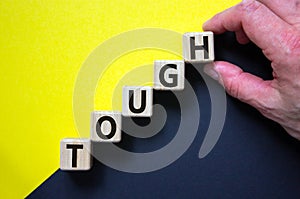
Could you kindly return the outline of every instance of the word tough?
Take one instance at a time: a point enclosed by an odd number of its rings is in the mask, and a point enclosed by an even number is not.
[[[183,56],[184,60],[158,60],[154,61],[154,84],[153,88],[148,86],[127,86],[123,87],[122,104],[122,112],[110,111],[94,111],[91,115],[91,124],[90,139],[69,138],[61,140],[60,151],[60,169],[65,170],[88,170],[92,167],[91,148],[91,144],[94,142],[121,142],[122,124],[122,117],[151,117],[153,109],[153,90],[184,90],[185,72],[185,62],[200,63],[212,62],[214,59],[214,47],[213,32],[192,32],[183,34]]]

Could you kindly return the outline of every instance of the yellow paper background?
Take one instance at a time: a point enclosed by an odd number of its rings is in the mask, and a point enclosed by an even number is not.
[[[201,31],[201,25],[214,14],[237,3],[237,0],[192,0],[186,1],[172,0],[101,0],[97,1],[88,0],[0,0],[0,63],[1,71],[0,86],[1,122],[0,129],[2,141],[0,147],[1,153],[0,176],[1,198],[23,198],[36,188],[54,172],[59,168],[59,143],[62,138],[69,137],[79,137],[73,120],[72,103],[72,97],[76,76],[82,64],[92,50],[106,40],[117,34],[137,28],[151,27],[164,28],[182,33],[192,31]],[[155,59],[161,59],[165,54],[166,58],[175,58],[165,52],[148,51],[131,54],[121,60],[124,65],[124,71],[136,66],[151,62]],[[101,79],[109,86],[98,86],[95,99],[101,98],[101,103],[94,102],[97,108],[110,109],[111,101],[103,99],[103,93],[110,93],[117,81],[118,75],[110,75]],[[135,55],[140,59],[134,59]],[[109,80],[112,84],[107,84]]]

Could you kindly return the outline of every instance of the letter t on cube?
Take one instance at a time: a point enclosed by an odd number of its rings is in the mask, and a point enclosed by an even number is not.
[[[183,36],[183,56],[185,61],[193,63],[194,62],[205,63],[214,61],[214,42],[213,33],[211,32],[193,32],[189,33],[185,33]]]
[[[91,150],[91,141],[88,139],[71,138],[67,138],[60,141],[60,169],[63,170],[88,170],[91,168],[92,164],[92,159],[90,154]]]

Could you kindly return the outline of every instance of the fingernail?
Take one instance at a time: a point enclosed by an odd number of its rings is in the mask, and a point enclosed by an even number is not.
[[[212,78],[217,81],[219,81],[220,77],[219,79],[219,75],[218,73],[215,69],[214,63],[208,63],[210,64],[206,64],[204,67],[204,69],[203,69],[206,74]]]

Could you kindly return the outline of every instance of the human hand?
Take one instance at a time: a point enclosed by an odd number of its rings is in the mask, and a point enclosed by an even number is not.
[[[235,31],[238,43],[245,44],[250,41],[254,42],[271,62],[271,66],[273,70],[273,80],[266,81],[254,75],[244,72],[238,67],[230,63],[221,61],[217,61],[204,67],[205,72],[224,86],[225,90],[232,96],[242,101],[251,105],[260,111],[264,116],[277,122],[292,136],[300,141],[300,1],[296,0],[285,1],[283,0],[245,0],[235,6],[216,15],[202,26],[205,31],[212,31],[218,35],[226,31]]]

